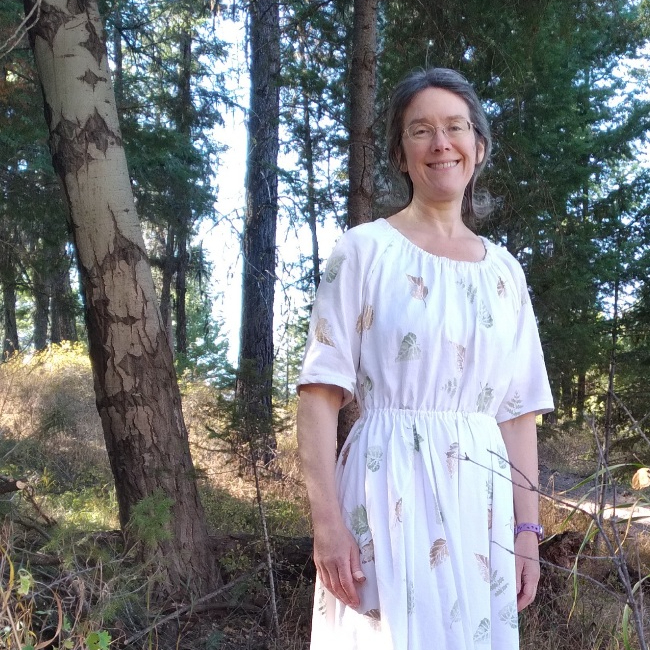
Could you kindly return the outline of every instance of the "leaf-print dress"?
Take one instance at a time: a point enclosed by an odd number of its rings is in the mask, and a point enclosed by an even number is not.
[[[361,588],[361,604],[356,610],[345,606],[317,583],[310,650],[422,650],[517,649],[518,641],[513,545],[513,501],[507,454],[497,423],[528,412],[544,413],[553,408],[539,337],[523,273],[517,261],[503,249],[485,240],[486,256],[481,262],[460,262],[426,253],[400,234],[384,219],[345,232],[332,254],[316,298],[299,386],[315,382],[341,386],[350,400],[354,394],[362,410],[337,462],[338,499],[345,521],[358,543],[366,581]]]

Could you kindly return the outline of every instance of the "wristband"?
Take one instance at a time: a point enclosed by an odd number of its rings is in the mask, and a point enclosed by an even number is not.
[[[528,523],[523,523],[515,525],[514,534],[516,537],[519,533],[527,531],[530,532],[534,532],[537,536],[539,541],[542,541],[544,537],[544,531],[542,526],[538,524]]]

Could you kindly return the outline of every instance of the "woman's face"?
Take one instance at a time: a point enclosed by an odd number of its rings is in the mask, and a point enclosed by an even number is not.
[[[403,133],[402,138],[402,151],[401,170],[408,173],[413,183],[414,198],[433,203],[462,201],[464,191],[474,172],[475,166],[482,161],[485,150],[483,142],[476,138],[473,127],[466,133],[451,138],[442,131],[444,127],[458,120],[470,121],[469,108],[463,99],[450,91],[438,88],[428,88],[416,94],[404,113],[402,129],[406,129],[414,125],[425,124],[438,128],[431,139],[416,140]]]

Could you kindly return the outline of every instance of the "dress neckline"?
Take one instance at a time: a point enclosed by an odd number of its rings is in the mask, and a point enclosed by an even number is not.
[[[386,218],[380,218],[376,221],[382,222],[389,231],[391,231],[394,237],[400,239],[416,251],[425,256],[455,265],[468,265],[472,266],[485,264],[490,259],[490,242],[485,238],[479,235],[478,236],[482,243],[485,251],[483,258],[475,261],[469,260],[459,260],[445,256],[434,254],[422,248],[416,244],[407,237],[399,230],[388,222]]]

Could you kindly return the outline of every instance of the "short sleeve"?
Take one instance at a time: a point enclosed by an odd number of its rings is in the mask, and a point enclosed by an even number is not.
[[[496,420],[500,423],[523,414],[534,412],[538,415],[552,411],[554,406],[537,325],[523,273],[518,264],[518,284],[521,297],[521,307],[519,311],[515,344],[512,357],[512,376],[504,398],[497,411]]]
[[[329,259],[314,302],[302,368],[297,384],[298,393],[302,385],[317,383],[340,386],[345,392],[344,403],[351,401],[355,391],[362,327],[358,326],[363,320],[362,290],[364,279],[363,264],[359,247],[354,236],[350,236],[353,231],[348,231],[338,242]]]

